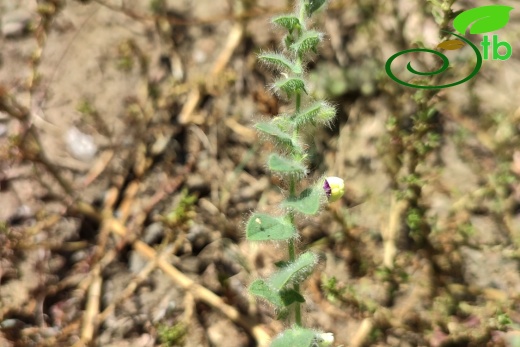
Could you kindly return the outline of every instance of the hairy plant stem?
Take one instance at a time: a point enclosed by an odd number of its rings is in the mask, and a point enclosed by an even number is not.
[[[314,215],[319,211],[319,207],[325,194],[330,195],[330,191],[320,190],[317,184],[300,193],[301,186],[308,173],[308,168],[305,162],[309,145],[300,140],[300,130],[305,135],[310,125],[327,124],[335,117],[335,108],[324,101],[313,100],[312,108],[302,110],[305,102],[313,97],[307,94],[305,76],[305,57],[308,52],[316,52],[323,35],[319,32],[306,30],[305,20],[325,4],[326,0],[300,0],[295,14],[273,17],[273,23],[288,30],[283,41],[288,51],[287,55],[272,52],[259,55],[260,60],[280,70],[281,78],[276,80],[274,88],[294,103],[294,109],[291,115],[281,114],[270,122],[260,122],[255,126],[259,131],[272,137],[275,143],[281,142],[288,151],[271,155],[268,161],[269,169],[288,178],[288,187],[282,187],[289,195],[281,205],[286,211],[283,217],[271,216],[256,212],[249,218],[246,229],[246,236],[253,241],[275,241],[288,240],[288,266],[284,267],[267,279],[258,279],[251,284],[249,292],[274,304],[278,310],[280,319],[289,318],[293,326],[285,333],[281,333],[272,343],[277,346],[298,346],[307,347],[331,344],[333,337],[330,332],[325,335],[312,329],[304,329],[302,325],[302,312],[301,305],[305,301],[301,294],[301,284],[313,271],[319,259],[314,252],[299,253],[296,244],[298,229],[295,222],[296,214]],[[335,181],[333,187],[336,201],[343,193],[344,187],[343,180],[334,176]]]
[[[302,3],[299,9],[299,17],[300,23],[301,23],[303,27],[301,28],[304,30],[306,30],[305,25],[305,5],[303,4]]]
[[[295,324],[298,326],[302,326],[301,319],[301,304],[297,302],[295,304]],[[296,253],[295,248],[294,241],[292,238],[289,242],[288,248],[289,254],[289,258],[291,262],[295,261],[296,257]],[[290,182],[290,198],[296,198],[296,181],[295,177],[291,177]],[[301,94],[297,92],[296,97],[296,113],[300,112],[301,102]],[[294,212],[291,211],[289,215],[290,217],[291,224],[295,225],[294,220]],[[293,288],[297,293],[301,293],[300,292],[299,284],[294,284]],[[295,129],[293,134],[294,138],[297,138],[299,130]]]
[[[297,302],[296,304],[295,302],[295,324],[298,326],[302,326],[301,319],[301,304]],[[289,256],[290,261],[295,261],[296,257],[295,245],[293,239],[291,239],[288,246]],[[294,284],[293,289],[298,293],[300,293],[300,289],[298,284]],[[290,214],[291,222],[294,223],[294,214],[292,213]]]
[[[293,238],[289,242],[288,247],[289,259],[291,262],[295,261],[296,257],[295,244]],[[301,308],[300,303],[296,302],[295,305],[295,324],[301,327]],[[291,177],[290,182],[290,197],[292,198],[296,196],[296,181],[294,177]],[[291,224],[293,225],[295,224],[294,219],[294,212],[291,211],[289,214]],[[300,293],[300,289],[298,284],[294,284],[293,289],[298,293]],[[294,134],[297,135],[297,133]]]

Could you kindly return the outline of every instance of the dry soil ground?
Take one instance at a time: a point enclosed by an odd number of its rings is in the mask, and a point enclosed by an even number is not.
[[[247,296],[247,285],[258,276],[269,274],[285,252],[283,245],[252,245],[244,241],[244,222],[253,209],[272,211],[281,198],[278,179],[267,172],[264,161],[273,148],[250,129],[254,121],[281,113],[290,106],[265,89],[276,75],[257,63],[257,52],[278,49],[281,32],[268,25],[270,16],[286,12],[292,1],[252,0],[108,0],[64,1],[0,0],[2,35],[0,39],[0,321],[0,346],[169,346],[256,346],[284,329],[269,307]],[[520,346],[520,60],[520,8],[512,11],[508,25],[496,33],[513,47],[513,57],[507,61],[487,60],[477,76],[467,83],[434,94],[398,85],[387,77],[383,63],[395,52],[418,45],[436,47],[444,15],[435,1],[335,0],[314,22],[326,32],[320,52],[309,63],[312,97],[325,97],[338,107],[338,117],[332,127],[315,135],[309,183],[323,174],[344,177],[348,189],[345,198],[324,209],[318,216],[301,220],[299,249],[310,248],[321,254],[319,269],[305,284],[304,325],[335,333],[336,346]],[[451,77],[467,74],[473,61],[466,48],[453,54]],[[475,1],[456,1],[453,11],[484,5]]]

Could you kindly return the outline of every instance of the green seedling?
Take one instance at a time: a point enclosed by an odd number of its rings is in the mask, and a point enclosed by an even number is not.
[[[298,217],[316,215],[324,203],[339,200],[344,192],[344,181],[336,177],[321,178],[305,187],[303,183],[309,173],[308,164],[312,143],[304,143],[304,138],[308,138],[317,126],[330,126],[336,114],[336,108],[323,100],[314,100],[309,94],[305,68],[306,59],[311,52],[316,53],[324,34],[307,28],[307,19],[326,4],[326,0],[299,0],[294,13],[278,16],[271,20],[274,25],[288,31],[283,40],[284,47],[283,52],[263,52],[257,57],[261,62],[279,73],[279,78],[275,80],[271,88],[278,97],[294,100],[294,109],[290,113],[278,115],[271,120],[258,122],[254,126],[261,136],[275,144],[276,151],[268,156],[267,166],[272,173],[283,178],[288,184],[286,198],[278,207],[286,213],[280,216],[256,212],[251,215],[246,224],[246,239],[251,242],[273,242],[286,244],[288,257],[276,263],[278,270],[268,278],[255,280],[249,287],[250,293],[273,306],[279,319],[285,319],[293,322],[292,326],[283,332],[273,340],[271,346],[296,346],[300,347],[331,346],[334,340],[333,334],[302,327],[301,305],[305,303],[305,299],[300,290],[300,285],[313,271],[319,261],[319,256],[310,251],[298,254],[295,243],[299,236],[295,221]]]

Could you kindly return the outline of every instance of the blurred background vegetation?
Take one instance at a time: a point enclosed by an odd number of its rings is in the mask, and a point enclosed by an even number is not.
[[[279,49],[281,33],[269,25],[269,17],[289,11],[294,1],[254,0],[81,0],[1,0],[0,79],[0,346],[261,346],[285,327],[273,317],[272,309],[246,295],[249,282],[270,273],[284,248],[267,244],[252,245],[243,241],[244,221],[254,209],[271,211],[282,198],[264,164],[269,144],[259,140],[250,125],[256,120],[271,117],[291,107],[268,91],[274,73],[256,63],[257,52]],[[338,107],[338,121],[312,139],[317,148],[311,159],[311,180],[325,174],[345,178],[348,193],[318,216],[300,223],[301,243],[323,255],[319,270],[302,289],[307,300],[304,325],[335,333],[337,346],[520,346],[520,111],[519,106],[520,78],[518,13],[513,9],[508,25],[493,34],[510,43],[514,52],[508,61],[486,60],[477,76],[462,85],[442,90],[420,90],[402,86],[388,78],[383,65],[395,52],[416,47],[434,48],[446,39],[440,29],[452,30],[452,19],[459,11],[487,5],[477,1],[333,0],[313,23],[326,34],[320,52],[308,64],[311,95],[325,98]],[[454,81],[468,75],[476,62],[469,47],[447,53],[451,69],[425,83]],[[408,60],[428,71],[438,62],[424,54],[396,61],[396,74],[412,80],[403,70]],[[482,35],[467,35],[478,47]],[[514,0],[501,3],[515,7]]]

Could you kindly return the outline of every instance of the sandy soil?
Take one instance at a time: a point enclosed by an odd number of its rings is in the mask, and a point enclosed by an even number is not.
[[[248,346],[258,346],[288,326],[274,319],[273,309],[247,295],[247,284],[274,271],[274,263],[286,255],[284,245],[250,244],[244,241],[244,223],[252,210],[276,211],[281,198],[278,179],[270,175],[264,163],[273,146],[257,137],[251,126],[254,121],[281,113],[291,106],[265,89],[275,75],[256,61],[257,52],[278,49],[281,33],[268,24],[270,16],[285,12],[290,1],[201,0],[65,1],[0,0],[1,27],[0,48],[0,166],[0,346]],[[305,285],[304,325],[335,333],[335,346],[520,346],[520,105],[519,14],[513,9],[508,25],[496,33],[513,47],[512,59],[485,61],[478,75],[467,83],[432,94],[398,85],[387,77],[383,65],[390,55],[419,43],[434,48],[439,42],[439,26],[427,1],[336,0],[314,21],[326,34],[320,53],[309,63],[310,95],[329,99],[339,109],[336,123],[315,135],[309,183],[325,174],[345,178],[348,193],[342,200],[324,208],[318,216],[300,220],[299,248],[316,250],[323,260]],[[472,59],[465,48],[447,55],[453,59],[452,77],[466,74]],[[456,1],[453,11],[475,7],[476,1]],[[423,134],[413,119],[430,112]]]

